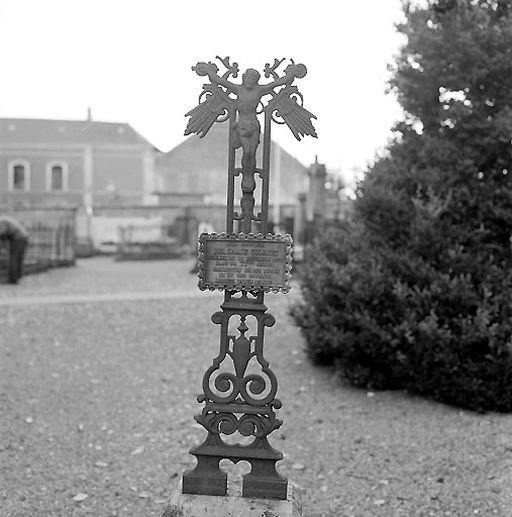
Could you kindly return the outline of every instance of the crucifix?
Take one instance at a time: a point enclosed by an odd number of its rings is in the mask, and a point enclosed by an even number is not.
[[[192,68],[199,76],[208,77],[209,83],[203,85],[199,104],[185,115],[190,117],[185,133],[204,137],[215,123],[229,120],[227,218],[225,233],[201,234],[199,241],[199,288],[224,291],[224,302],[212,318],[213,323],[220,325],[220,352],[205,373],[203,379],[203,392],[197,400],[204,405],[201,414],[194,417],[208,432],[205,441],[189,451],[197,460],[197,466],[183,475],[183,494],[227,495],[227,474],[220,469],[219,462],[227,458],[235,463],[244,460],[250,463],[251,471],[243,477],[242,496],[276,499],[286,499],[288,481],[276,471],[276,463],[284,456],[270,445],[267,436],[283,424],[275,414],[282,404],[276,397],[278,382],[263,354],[264,330],[276,323],[264,303],[264,293],[286,293],[290,288],[292,248],[292,236],[268,233],[271,126],[272,121],[287,125],[298,140],[305,135],[317,136],[311,119],[317,118],[302,106],[302,96],[293,82],[307,75],[306,67],[291,60],[280,76],[278,70],[284,60],[275,59],[273,64],[266,63],[263,73],[271,81],[260,85],[261,74],[251,67],[243,73],[241,85],[230,80],[238,77],[238,65],[227,58],[216,57],[226,71],[219,76],[219,67],[214,62],[199,62]],[[262,164],[258,168],[256,152],[261,138],[260,114],[264,117]],[[249,439],[249,443],[230,443],[224,437],[236,434],[243,438]],[[240,209],[235,208],[235,185],[240,184]],[[259,212],[255,212],[256,201],[255,196],[258,180],[260,184]],[[240,167],[236,166],[237,153],[241,148]]]

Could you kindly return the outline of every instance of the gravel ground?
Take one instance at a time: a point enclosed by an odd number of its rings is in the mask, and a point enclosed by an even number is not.
[[[187,449],[202,440],[204,432],[192,419],[200,409],[194,398],[200,392],[202,374],[218,351],[218,327],[209,320],[223,299],[219,293],[199,293],[188,261],[119,262],[104,257],[78,261],[77,267],[57,269],[24,278],[19,286],[0,285],[0,517],[160,517],[171,490],[176,486],[183,471],[195,464]],[[305,517],[512,516],[512,415],[491,414],[479,415],[397,392],[366,393],[343,384],[332,370],[313,367],[304,356],[302,339],[286,312],[299,292],[295,287],[289,295],[268,295],[267,304],[278,323],[266,333],[266,356],[279,379],[284,426],[270,437],[272,445],[286,454],[278,469],[301,488]],[[233,477],[232,490],[236,492],[243,463],[238,470],[230,468]]]

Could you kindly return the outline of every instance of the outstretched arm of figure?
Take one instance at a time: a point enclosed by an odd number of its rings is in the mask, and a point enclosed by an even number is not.
[[[307,72],[305,65],[299,64],[291,64],[286,68],[285,73],[283,77],[265,85],[261,86],[262,95],[272,93],[275,88],[279,86],[285,85],[289,86],[293,82],[296,77],[301,78],[305,76]]]
[[[216,84],[226,88],[229,92],[236,93],[237,85],[218,75],[218,67],[213,63],[198,62],[196,66],[191,68],[200,76],[207,76],[213,84]]]

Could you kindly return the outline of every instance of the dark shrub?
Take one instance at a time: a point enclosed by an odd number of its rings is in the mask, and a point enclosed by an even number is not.
[[[431,1],[427,7],[408,8],[407,22],[399,28],[409,39],[397,60],[390,83],[404,109],[406,119],[398,125],[385,157],[379,158],[358,187],[353,226],[319,232],[318,242],[309,250],[302,274],[303,303],[294,308],[293,316],[305,335],[309,356],[319,364],[336,364],[353,384],[376,389],[403,388],[445,402],[477,410],[512,411],[512,259],[510,241],[512,233],[512,181],[508,168],[512,163],[512,11],[511,2],[461,1]]]

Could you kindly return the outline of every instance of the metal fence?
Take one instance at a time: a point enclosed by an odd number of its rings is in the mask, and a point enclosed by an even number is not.
[[[75,234],[74,225],[68,221],[63,221],[55,226],[51,226],[41,223],[35,223],[27,227],[29,234],[29,239],[24,260],[24,274],[28,274],[46,270],[51,267],[70,265],[75,264]],[[6,283],[8,275],[9,251],[9,246],[8,242],[0,241],[0,283]]]

